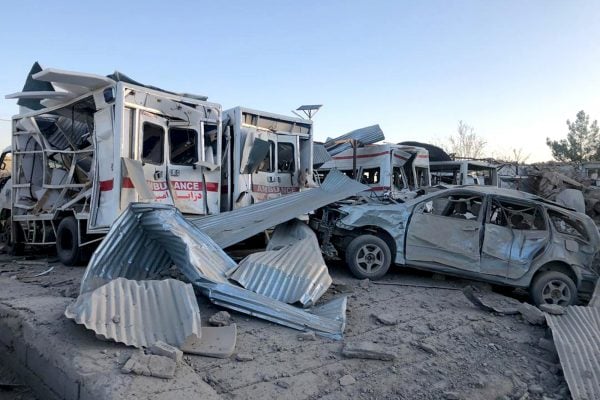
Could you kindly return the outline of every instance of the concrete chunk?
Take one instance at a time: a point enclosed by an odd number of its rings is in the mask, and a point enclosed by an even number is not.
[[[394,315],[386,313],[383,313],[379,314],[372,314],[372,315],[376,320],[378,322],[382,324],[383,325],[389,325],[387,326],[396,325],[397,323],[397,319]]]
[[[309,331],[307,332],[303,332],[297,335],[297,340],[300,341],[315,341],[316,339],[315,333],[313,331]]]
[[[361,341],[363,342],[347,343],[345,344],[342,350],[342,354],[346,357],[351,358],[371,359],[388,361],[395,360],[397,356],[395,353],[383,347],[371,342]]]
[[[531,305],[527,303],[522,303],[516,308],[523,316],[525,320],[531,324],[536,325],[545,325],[545,316],[543,312],[536,307]]]
[[[231,315],[226,311],[220,311],[212,315],[209,319],[209,323],[210,325],[219,327],[226,326],[230,325],[232,321],[231,320]]]
[[[343,375],[339,380],[340,385],[342,386],[346,386],[355,384],[356,382],[355,378],[351,375]]]
[[[561,305],[551,304],[541,304],[539,308],[543,311],[549,314],[554,315],[562,315],[566,313],[565,307],[559,306]]]
[[[238,353],[235,358],[237,362],[246,362],[254,360],[254,358],[251,354],[245,353]]]
[[[133,354],[122,368],[121,372],[127,374],[131,373],[139,375],[150,376],[168,379],[173,378],[175,374],[176,362],[167,357],[156,355],[149,355],[139,352]]]
[[[175,347],[161,341],[157,341],[149,348],[150,352],[156,355],[164,356],[170,358],[178,363],[182,360],[183,352],[179,349]]]

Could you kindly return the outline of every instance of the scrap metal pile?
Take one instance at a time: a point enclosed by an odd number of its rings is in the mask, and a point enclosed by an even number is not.
[[[529,181],[524,190],[528,191],[573,209],[579,212],[584,212],[593,219],[597,225],[600,224],[600,188],[592,185],[590,179],[582,175],[574,168],[570,166],[563,166],[561,169],[548,167],[542,167],[530,168],[528,171]]]
[[[295,217],[336,200],[344,199],[365,187],[337,172],[330,175],[322,186],[212,217],[188,221],[175,206],[158,204],[134,203],[119,217],[93,256],[82,279],[79,298],[67,308],[65,315],[104,338],[140,348],[172,346],[187,353],[216,357],[227,357],[234,353],[236,326],[202,327],[193,287],[215,304],[303,331],[313,331],[318,335],[341,340],[345,326],[346,295],[321,304],[316,304],[332,283],[314,232]],[[221,248],[246,239],[267,228],[282,223],[274,231],[266,251],[250,255],[237,265]],[[175,279],[165,279],[172,267],[177,268],[191,285]],[[152,360],[138,355],[133,365]]]

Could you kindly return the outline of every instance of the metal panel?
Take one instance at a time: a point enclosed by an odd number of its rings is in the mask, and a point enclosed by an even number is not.
[[[600,335],[600,307],[591,307],[571,306],[566,308],[566,314],[558,316],[546,314],[546,320],[552,331],[555,345],[557,349],[565,378],[569,387],[571,395],[574,400],[583,400],[600,399]]]
[[[323,305],[312,313],[233,285],[226,278],[237,265],[209,237],[187,221],[177,209],[170,205],[134,203],[116,220],[110,231],[94,254],[81,282],[81,293],[89,292],[111,280],[120,277],[137,280],[154,278],[163,274],[174,264],[195,285],[215,303],[242,312],[298,329],[310,329],[321,335],[333,338],[341,338],[345,324],[345,300],[334,300],[334,305]],[[332,311],[324,316],[318,314],[323,309]],[[337,310],[338,315],[332,314]]]
[[[93,331],[102,338],[109,339],[135,347],[149,347],[157,341],[161,341],[179,347],[189,340],[199,341],[201,334],[201,320],[198,306],[192,285],[174,279],[138,281],[118,278],[90,292],[81,294],[65,311],[65,316]]]
[[[156,278],[174,263],[191,281],[208,280],[212,282],[227,282],[227,273],[237,267],[236,263],[206,235],[189,224],[178,210],[171,205],[134,203],[115,221],[108,234],[94,254],[82,279],[81,288],[82,293],[92,290],[109,281],[118,277],[140,280]]]
[[[595,307],[600,307],[600,280],[598,280],[596,284],[595,289],[588,304],[588,306]]]
[[[206,287],[206,294],[213,303],[221,306],[299,330],[313,330],[316,334],[334,339],[341,339],[346,323],[346,314],[347,296],[341,296],[307,311],[304,310],[229,284],[208,285],[200,284]]]
[[[208,235],[218,245],[224,248],[240,242],[272,227],[336,201],[342,200],[355,194],[369,189],[369,187],[349,178],[337,170],[332,170],[320,187],[299,192],[213,216],[192,218],[189,219],[194,225]]]
[[[317,169],[318,168],[327,162],[331,161],[332,157],[326,149],[324,145],[320,143],[313,143],[313,168]]]
[[[331,156],[338,154],[352,147],[350,140],[356,140],[360,145],[372,144],[386,139],[379,125],[374,125],[363,128],[357,129],[348,133],[333,139],[329,139],[325,144],[325,147]],[[343,141],[347,142],[341,143]]]
[[[332,282],[315,234],[306,224],[297,219],[276,228],[267,251],[252,254],[243,260],[231,278],[247,289],[290,304],[299,303],[306,307],[315,303],[326,291]]]

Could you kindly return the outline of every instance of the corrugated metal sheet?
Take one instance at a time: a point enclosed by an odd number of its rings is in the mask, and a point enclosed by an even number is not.
[[[298,220],[293,220],[276,228],[267,251],[252,254],[241,261],[238,268],[230,277],[248,290],[291,304],[299,303],[306,307],[315,303],[327,290],[332,282],[315,234],[306,224]]]
[[[313,143],[313,168],[318,168],[327,162],[332,160],[332,157],[326,149],[324,145],[320,143]]]
[[[206,280],[213,282],[226,282],[228,272],[236,268],[237,264],[205,234],[189,224],[179,211],[174,206],[154,204],[134,203],[116,220],[108,234],[94,254],[82,279],[81,288],[82,293],[92,290],[116,277],[138,280],[156,278],[174,263],[191,281]]]
[[[379,125],[374,125],[363,128],[357,129],[348,133],[333,139],[328,140],[325,144],[325,147],[331,156],[338,154],[352,147],[351,143],[346,142],[344,143],[336,143],[339,142],[354,139],[363,145],[368,144],[372,144],[386,139]]]
[[[191,218],[192,223],[209,236],[220,246],[224,248],[240,242],[267,229],[336,201],[342,200],[355,194],[369,189],[369,187],[349,178],[337,170],[332,170],[319,188],[315,188],[287,195],[217,215],[205,217]]]
[[[188,340],[199,340],[201,335],[201,324],[200,313],[192,285],[174,279],[137,281],[118,278],[90,292],[81,294],[76,301],[67,308],[65,316],[93,331],[102,338],[109,339],[135,347],[149,347],[157,341],[161,341],[179,347]]]
[[[546,320],[552,331],[554,341],[571,395],[574,400],[585,400],[600,399],[600,307],[591,307],[571,306],[566,309],[566,314],[558,316],[546,314]]]
[[[345,324],[345,308],[335,307],[341,314],[334,317],[317,315],[231,284],[226,278],[236,266],[235,262],[224,253],[222,249],[205,234],[186,220],[176,208],[170,205],[134,203],[113,223],[111,229],[94,254],[81,282],[81,293],[89,292],[111,280],[120,277],[138,280],[155,278],[166,272],[173,264],[195,285],[214,302],[229,308],[298,329],[310,329],[321,335],[334,338],[341,338]]]
[[[313,242],[318,245],[318,240],[313,230],[304,222],[296,218],[295,218],[287,222],[277,225],[270,238],[267,245],[266,250],[278,250],[286,246],[292,245],[304,239],[310,238]]]
[[[274,300],[239,287],[227,284],[209,285],[200,284],[199,286],[206,286],[206,294],[213,303],[221,306],[299,330],[311,330],[320,335],[334,339],[341,339],[345,328],[347,297],[343,296],[333,299],[328,302],[313,308],[308,311]]]
[[[593,293],[589,302],[588,306],[595,307],[600,307],[600,279],[596,284],[595,289]]]

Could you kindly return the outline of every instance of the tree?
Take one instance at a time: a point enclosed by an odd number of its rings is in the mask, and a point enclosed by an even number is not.
[[[523,148],[513,148],[508,152],[492,152],[491,158],[504,162],[516,164],[524,164],[529,158],[531,154],[524,151]]]
[[[457,132],[455,136],[450,136],[448,149],[450,153],[456,157],[477,159],[482,157],[484,149],[487,143],[487,142],[476,133],[473,127],[460,120],[458,123]]]
[[[552,152],[552,156],[557,160],[563,162],[581,163],[586,161],[597,160],[600,158],[600,139],[598,123],[596,119],[590,124],[589,116],[583,110],[577,113],[575,122],[566,121],[569,131],[566,139],[562,139],[558,141],[553,141],[547,138],[546,143],[550,148]]]

